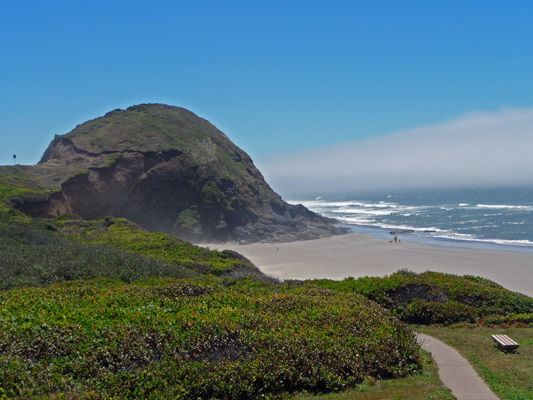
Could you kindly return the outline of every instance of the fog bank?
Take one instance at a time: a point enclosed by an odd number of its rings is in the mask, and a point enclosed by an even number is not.
[[[483,112],[473,113],[444,123],[422,126],[385,135],[311,150],[283,154],[260,159],[255,162],[271,186],[283,195],[320,194],[376,190],[527,185],[533,185],[533,109],[505,109],[494,113]]]

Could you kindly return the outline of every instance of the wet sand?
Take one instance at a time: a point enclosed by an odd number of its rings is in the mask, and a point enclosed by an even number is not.
[[[408,242],[403,240],[399,243],[391,243],[387,240],[363,234],[348,234],[321,239],[283,243],[260,243],[244,245],[232,244],[202,244],[212,249],[221,250],[228,249],[235,250],[249,259],[265,274],[282,279],[301,279],[324,278],[339,280],[349,277],[376,276],[388,275],[402,269],[407,269],[414,272],[435,271],[463,275],[467,274],[484,277],[496,282],[507,288],[533,297],[533,254],[527,254],[501,251],[477,250],[434,246]]]

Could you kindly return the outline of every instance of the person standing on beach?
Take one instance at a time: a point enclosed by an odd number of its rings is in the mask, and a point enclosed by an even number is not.
[[[394,241],[396,244],[398,240],[397,236],[394,236]]]

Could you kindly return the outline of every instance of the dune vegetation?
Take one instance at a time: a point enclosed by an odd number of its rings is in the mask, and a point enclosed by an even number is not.
[[[346,294],[312,285],[285,285],[265,276],[247,260],[233,252],[216,252],[194,246],[171,235],[147,232],[127,220],[110,218],[86,222],[73,215],[65,215],[53,220],[17,220],[4,218],[0,225],[0,254],[2,291],[0,295],[0,395],[9,398],[187,398],[277,398],[298,391],[319,392],[338,391],[361,383],[370,377],[377,379],[406,376],[420,369],[419,349],[411,332],[385,309],[362,296]]]
[[[533,325],[533,298],[506,289],[496,283],[484,278],[466,275],[462,276],[428,271],[420,274],[402,270],[389,276],[381,277],[348,278],[342,281],[322,280],[312,282],[322,287],[344,292],[360,294],[390,310],[393,314],[406,323],[427,325],[434,324],[448,325],[458,323],[499,324],[503,323],[512,324],[519,323]]]
[[[404,376],[419,369],[418,347],[408,329],[382,308],[360,296],[348,296],[316,287],[290,287],[285,285],[261,284],[247,280],[242,281],[207,279],[184,280],[168,279],[146,279],[129,284],[116,280],[100,278],[94,280],[65,282],[44,288],[28,288],[1,292],[2,310],[0,314],[3,389],[8,396],[39,396],[74,393],[83,398],[91,393],[98,398],[239,398],[278,397],[285,394],[305,390],[315,392],[338,391],[355,385],[370,377],[377,379]]]

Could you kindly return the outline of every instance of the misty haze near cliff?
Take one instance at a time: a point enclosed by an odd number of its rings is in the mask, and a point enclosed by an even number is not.
[[[387,135],[304,151],[290,153],[259,159],[256,163],[272,187],[284,195],[311,195],[365,191],[431,188],[457,188],[468,187],[533,185],[533,109],[506,109],[492,113],[473,113],[444,123],[424,126],[395,132]]]

